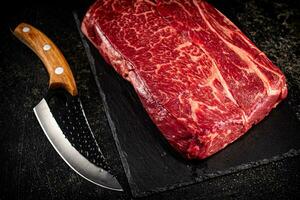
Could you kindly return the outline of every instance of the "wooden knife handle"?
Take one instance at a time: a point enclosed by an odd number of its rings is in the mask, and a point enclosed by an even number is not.
[[[30,25],[25,23],[20,23],[15,29],[13,33],[19,39],[30,48],[37,54],[44,64],[48,72],[50,78],[49,83],[49,88],[63,88],[69,92],[72,96],[76,96],[78,94],[76,84],[71,70],[65,58],[61,52],[51,40],[43,33],[34,27]]]

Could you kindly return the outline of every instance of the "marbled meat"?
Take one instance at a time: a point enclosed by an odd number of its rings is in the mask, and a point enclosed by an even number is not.
[[[172,0],[166,1],[156,0],[98,0],[89,9],[82,23],[82,31],[96,47],[107,62],[124,78],[132,84],[148,114],[164,136],[173,147],[188,159],[203,159],[219,151],[246,133],[252,126],[260,121],[283,99],[287,96],[286,80],[283,74],[229,19],[207,2],[199,0]]]

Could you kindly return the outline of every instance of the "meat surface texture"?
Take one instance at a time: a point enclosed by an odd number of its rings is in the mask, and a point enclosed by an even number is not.
[[[98,0],[89,9],[82,23],[82,31],[96,47],[104,58],[119,74],[133,85],[146,111],[164,136],[173,147],[188,159],[203,159],[219,151],[247,132],[252,126],[260,121],[283,99],[287,96],[286,80],[281,71],[227,18],[210,4],[200,0],[171,0],[167,1],[143,0]]]

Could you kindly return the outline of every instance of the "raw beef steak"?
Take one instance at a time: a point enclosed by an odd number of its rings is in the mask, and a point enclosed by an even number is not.
[[[253,125],[262,120],[287,94],[286,80],[281,71],[228,19],[220,12],[205,1],[179,0],[160,1],[150,0],[109,0],[103,1],[99,0],[94,3],[87,13],[82,23],[82,31],[98,49],[107,62],[111,64],[115,70],[132,84],[148,114],[159,129],[172,146],[186,157],[190,159],[203,159],[215,153],[234,141],[241,136]]]

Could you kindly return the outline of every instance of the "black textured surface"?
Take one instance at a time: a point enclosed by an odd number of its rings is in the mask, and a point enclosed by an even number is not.
[[[90,61],[92,70],[99,88],[100,95],[102,96],[111,128],[114,135],[119,152],[133,196],[138,197],[146,196],[150,194],[165,191],[199,182],[226,174],[232,173],[285,157],[298,155],[300,152],[300,123],[296,116],[293,112],[288,103],[290,96],[275,109],[261,122],[252,128],[241,138],[218,153],[202,161],[189,161],[185,160],[172,150],[153,123],[143,108],[134,90],[128,82],[120,77],[113,69],[110,65],[106,64],[92,44],[83,37],[83,42]]]
[[[72,13],[73,9],[85,9],[92,1],[75,1],[65,6],[52,0],[47,3],[41,2],[19,6],[15,3],[7,8],[3,3],[0,31],[0,91],[2,95],[0,99],[0,165],[0,199],[125,199],[131,198],[126,178],[114,142],[104,110],[103,104],[96,85],[82,44],[75,25]],[[34,116],[32,109],[47,92],[48,76],[37,56],[15,38],[10,31],[20,21],[28,22],[44,31],[57,45],[62,51],[70,64],[75,75],[84,108],[91,127],[100,146],[109,163],[125,189],[125,193],[112,192],[96,186],[83,179],[70,169],[59,156],[48,141]],[[299,71],[299,9],[295,1],[289,1],[277,0],[273,1],[245,0],[231,0],[229,1],[213,1],[214,5],[227,15],[233,21],[277,64],[283,69],[287,76],[290,88],[289,101],[295,113],[299,113]],[[300,155],[292,158],[275,159],[271,164],[263,162],[254,168],[243,170],[232,174],[210,179],[194,185],[156,194],[142,199],[299,199],[300,193]],[[7,9],[9,14],[4,13]]]
[[[110,168],[107,164],[105,159],[91,129],[85,116],[82,104],[80,100],[79,96],[72,97],[71,95],[66,92],[62,90],[52,90],[48,92],[46,100],[53,116],[56,121],[61,129],[64,135],[75,149],[76,149],[91,162],[96,165],[106,170],[110,170]]]

